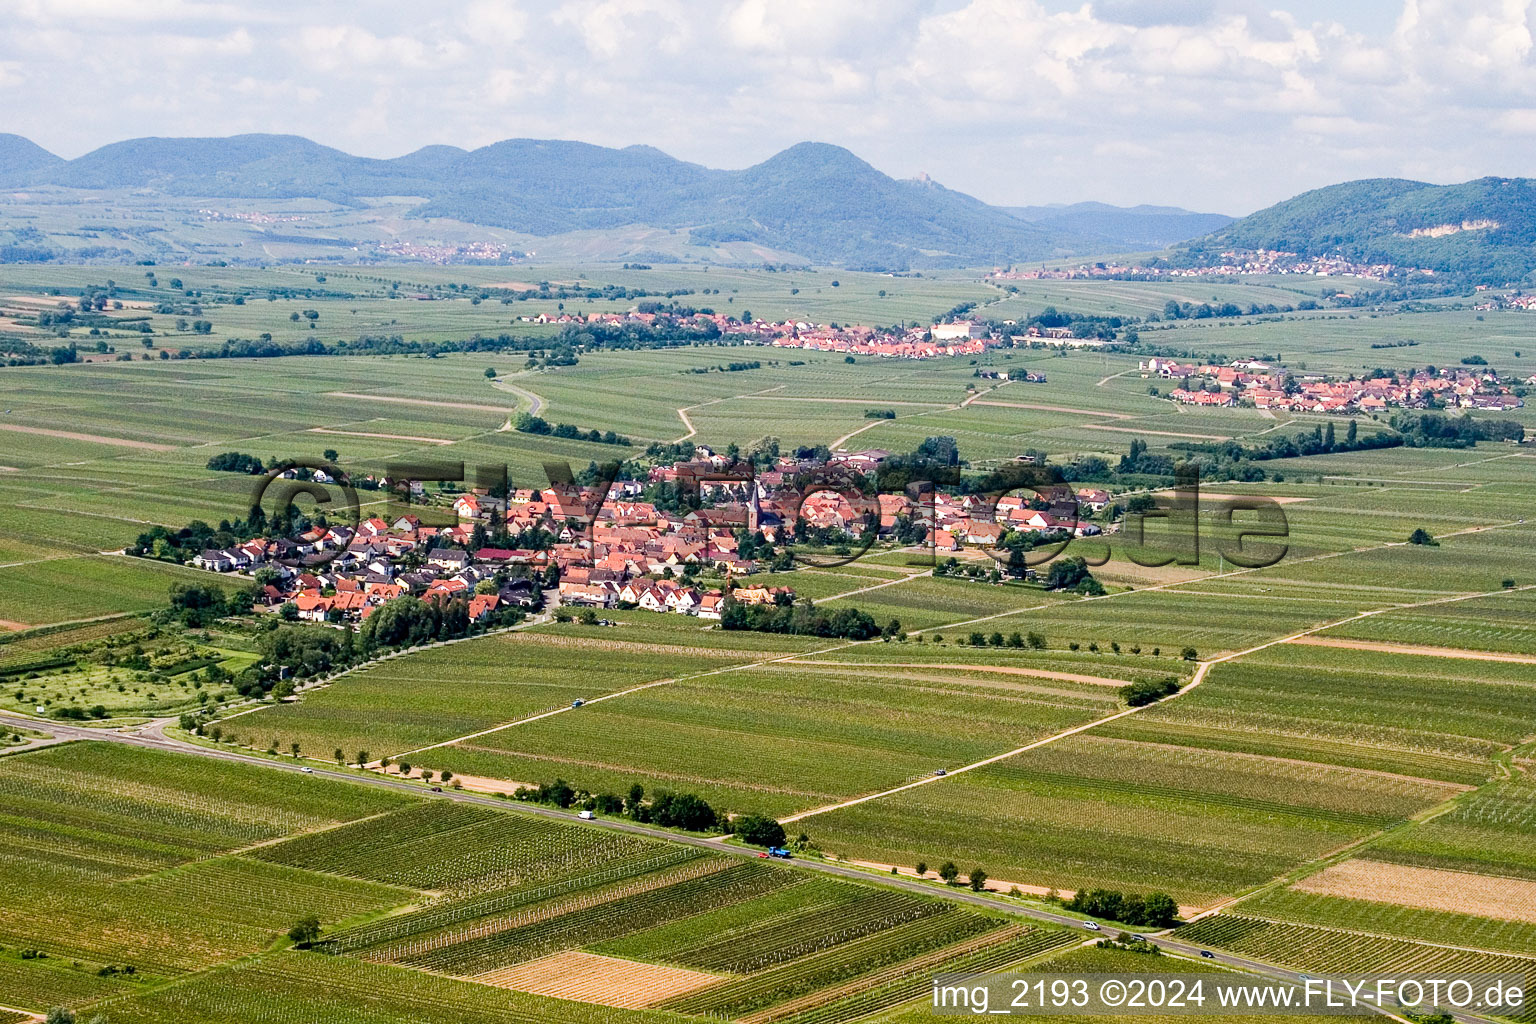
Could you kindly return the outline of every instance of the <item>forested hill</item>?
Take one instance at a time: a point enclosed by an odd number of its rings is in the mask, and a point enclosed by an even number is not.
[[[0,184],[10,181],[22,181],[37,173],[64,163],[62,159],[23,137],[15,134],[0,133]]]
[[[1241,219],[1187,246],[1193,256],[1232,248],[1274,249],[1314,256],[1336,253],[1362,260],[1425,268],[1482,283],[1501,284],[1520,280],[1536,269],[1536,179],[1488,177],[1460,184],[1440,186],[1402,179],[1366,179],[1312,190]]]
[[[541,236],[642,225],[688,232],[701,246],[741,241],[823,262],[884,269],[983,265],[1093,251],[1103,242],[1021,220],[973,198],[929,182],[894,180],[841,147],[816,143],[798,144],[753,167],[738,171],[716,170],[679,160],[646,145],[616,149],[566,141],[513,139],[470,151],[438,145],[395,159],[361,158],[296,136],[248,135],[229,138],[142,138],[109,145],[66,162],[15,136],[0,138],[0,187],[52,185],[93,190],[150,190],[172,196],[287,199],[314,197],[345,205],[385,196],[421,196],[415,216],[448,218]]]

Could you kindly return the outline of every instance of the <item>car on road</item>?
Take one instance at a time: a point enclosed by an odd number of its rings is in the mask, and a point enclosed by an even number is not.
[[[933,772],[934,776],[941,777],[947,775],[947,770],[942,768],[938,768]]]
[[[583,810],[579,812],[578,818],[585,820],[593,820],[595,817],[595,813],[591,810]]]
[[[1100,926],[1096,922],[1090,921],[1083,921],[1082,924],[1086,929],[1096,931],[1100,930]]]
[[[572,701],[571,708],[578,708],[584,705],[585,701],[582,699],[577,699]]]
[[[310,774],[314,774],[314,768],[306,766],[302,766],[300,769],[302,773]]]
[[[439,793],[444,792],[440,786],[432,786],[431,791],[435,793]]]
[[[1208,950],[1201,950],[1199,954],[1202,958],[1211,959],[1215,959],[1215,954]]]

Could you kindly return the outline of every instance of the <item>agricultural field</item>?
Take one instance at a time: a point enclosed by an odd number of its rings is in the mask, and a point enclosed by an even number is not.
[[[1494,952],[1479,952],[1385,936],[1365,935],[1359,931],[1274,922],[1222,912],[1179,931],[1180,938],[1280,965],[1297,966],[1324,974],[1398,974],[1437,972],[1496,973],[1507,972],[1524,976],[1528,982],[1536,978],[1536,959]],[[1523,1021],[1533,1019],[1529,1010],[1514,1019]]]
[[[170,755],[103,742],[55,747],[0,759],[0,812],[5,820],[0,852],[8,866],[0,893],[4,924],[0,929],[0,977],[8,978],[6,1005],[43,1008],[60,1002],[90,999],[210,967],[266,948],[299,917],[312,912],[329,922],[361,918],[415,898],[403,888],[315,875],[231,855],[243,848],[377,814],[410,799],[241,765],[211,765],[202,758]]]
[[[846,1020],[904,999],[926,983],[930,970],[996,967],[1020,962],[1074,941],[1066,932],[1029,928],[1000,916],[972,912],[945,901],[828,879],[734,858],[704,856],[620,878],[607,871],[582,890],[543,890],[467,900],[462,914],[451,905],[338,935],[335,950],[371,963],[391,963],[505,987],[561,992],[585,1002],[628,1006],[651,1005],[690,1015],[773,1018],[828,1009],[828,1020]],[[616,975],[636,979],[633,989],[600,985],[600,977]],[[851,1013],[860,1000],[871,1005]]]
[[[499,809],[430,801],[362,786],[102,743],[72,745],[0,760],[0,797],[6,822],[3,857],[14,866],[0,892],[5,911],[0,968],[10,1006],[100,1008],[116,1020],[245,1019],[276,986],[280,1000],[325,990],[308,1012],[404,1014],[432,999],[434,1015],[481,1012],[480,1019],[646,1021],[645,1015],[609,1013],[652,1006],[690,1014],[822,1014],[817,1019],[848,1020],[911,998],[934,970],[1004,968],[1075,942],[1075,936],[936,898],[810,874],[782,866]],[[306,913],[319,917],[327,957],[283,951],[280,933]],[[601,985],[616,969],[626,985]]]
[[[1409,829],[1388,836],[1370,848],[1370,855],[1375,859],[1406,865],[1536,880],[1536,858],[1533,854],[1532,836],[1536,834],[1536,787],[1531,778],[1530,747],[1519,749],[1509,766],[1499,766],[1500,778],[1468,796],[1447,813]]]
[[[927,551],[885,543],[850,564],[753,576],[827,609],[857,608],[906,634],[866,642],[725,630],[695,617],[611,609],[602,625],[539,616],[510,632],[392,654],[296,694],[224,708],[199,752],[264,759],[264,765],[179,756],[108,740],[185,743],[177,715],[236,697],[225,680],[256,661],[264,617],[193,632],[156,617],[176,582],[250,582],[115,554],[149,528],[245,517],[256,477],[206,469],[210,456],[235,450],[269,461],[333,451],[354,477],[423,459],[507,468],[515,487],[546,485],[549,467],[641,458],[651,442],[910,449],[932,436],[953,437],[972,476],[1041,450],[1060,468],[1118,462],[1134,441],[1178,459],[1189,441],[1264,442],[1345,418],[1175,406],[1123,351],[1019,348],[930,362],[722,345],[584,352],[573,366],[531,366],[524,352],[201,360],[227,337],[338,341],[375,333],[428,342],[504,333],[545,340],[557,330],[521,318],[560,312],[559,299],[518,297],[542,283],[622,287],[740,314],[881,323],[929,319],[965,301],[1014,319],[1057,310],[1148,317],[1170,301],[1297,304],[1322,286],[1309,278],[1158,282],[1035,281],[1004,290],[973,270],[907,275],[667,264],[651,269],[558,262],[468,267],[116,268],[123,308],[105,334],[74,330],[85,364],[7,368],[0,465],[0,701],[3,735],[36,740],[54,709],[101,707],[107,729],[141,715],[145,732],[0,756],[0,1007],[102,1009],[114,1023],[504,1021],[644,1024],[726,1018],[755,1024],[914,1020],[932,973],[954,969],[1169,970],[1171,959],[1069,947],[1079,936],[930,894],[880,886],[878,874],[950,861],[1034,896],[1097,887],[1170,893],[1188,910],[1238,900],[1179,936],[1320,973],[1413,966],[1531,970],[1536,946],[1532,697],[1536,697],[1536,458],[1525,445],[1382,449],[1256,462],[1264,479],[1204,484],[1198,559],[1141,566],[1175,549],[1159,522],[1136,547],[1119,522],[1067,549],[1094,559],[1104,597],[931,575]],[[1143,341],[1194,357],[1281,352],[1302,373],[1485,357],[1502,372],[1536,373],[1536,319],[1447,305],[1142,322]],[[617,831],[480,796],[560,779],[590,792],[694,793],[722,811],[782,818],[802,860],[823,854],[871,871],[867,884],[816,875],[685,836]],[[1226,496],[1274,496],[1286,517],[1285,557],[1263,569],[1233,564],[1220,511]],[[103,279],[104,267],[0,267],[0,331]],[[522,412],[632,438],[631,447],[515,431]],[[338,753],[392,765],[368,786],[324,779]],[[308,913],[320,918],[324,955],[287,949],[286,930]],[[196,334],[154,304],[197,299],[214,330]],[[1161,477],[1110,474],[1119,500],[1167,486]],[[1167,681],[1175,694],[1133,708],[1122,688]],[[621,312],[638,300],[579,296],[566,309]],[[363,515],[410,511],[365,489]],[[1048,380],[999,382],[980,373],[1029,369]],[[433,799],[421,769],[452,792]],[[970,548],[960,564],[994,564]]]
[[[744,812],[781,814],[813,808],[1006,751],[1047,734],[1092,720],[1112,709],[1118,696],[1115,687],[1069,679],[1039,679],[955,668],[925,669],[891,666],[873,679],[864,667],[807,658],[735,671],[701,675],[417,755],[412,761],[465,774],[537,783],[560,777],[588,790],[623,793],[636,781],[649,788],[697,793],[714,805]]]
[[[115,717],[134,713],[165,714],[205,703],[217,694],[230,695],[218,682],[256,662],[258,656],[250,651],[218,646],[219,640],[156,627],[143,628],[142,620],[123,618],[47,633],[35,639],[55,641],[39,650],[23,650],[23,640],[0,648],[0,707],[29,712],[39,708],[58,717],[68,710],[93,709],[94,717]]]
[[[1168,891],[1184,904],[1198,906],[1258,884],[1457,794],[1459,787],[1423,780],[1397,779],[1274,757],[1110,738],[1097,730],[898,794],[801,820],[827,850],[850,859],[900,865],[945,860],[981,866],[1000,885],[1015,883],[1069,892],[1092,887]]]
[[[0,617],[13,629],[90,619],[129,612],[141,612],[164,606],[169,587],[177,583],[208,582],[204,574],[177,566],[107,555],[53,560],[0,568]]]
[[[1490,876],[1410,868],[1357,859],[1342,864],[1363,869],[1339,873],[1333,867],[1288,889],[1276,890],[1241,903],[1240,913],[1275,921],[1331,926],[1488,951],[1527,954],[1536,946],[1536,926],[1529,908],[1530,881],[1497,879]],[[1392,887],[1381,892],[1365,887],[1382,882]]]
[[[693,643],[693,637],[679,636],[672,644],[608,638],[607,632],[594,635],[506,633],[383,661],[351,673],[293,703],[267,708],[231,721],[236,731],[252,740],[287,751],[294,742],[309,756],[329,757],[334,749],[396,756],[569,706],[573,699],[590,699],[660,680],[698,673],[752,660],[752,656]]]
[[[1528,665],[1360,650],[1295,643],[1278,645],[1211,669],[1208,681],[1188,695],[1115,726],[1116,731],[1171,743],[1204,744],[1478,786],[1495,775],[1495,762],[1531,735],[1529,720],[1519,709],[1535,681]]]

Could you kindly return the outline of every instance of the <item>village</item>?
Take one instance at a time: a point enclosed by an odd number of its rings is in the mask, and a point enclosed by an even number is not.
[[[1031,269],[997,268],[988,277],[995,280],[1053,280],[1134,278],[1189,278],[1211,276],[1275,275],[1303,275],[1325,277],[1347,276],[1378,281],[1405,272],[1433,275],[1433,270],[1400,267],[1393,264],[1364,262],[1350,259],[1339,254],[1305,257],[1296,253],[1278,250],[1224,250],[1218,262],[1187,266],[1176,266],[1158,261],[1149,265],[1100,262],[1069,268],[1064,267]]]
[[[795,566],[784,545],[811,540],[838,546],[869,539],[950,556],[998,549],[1010,533],[1081,537],[1099,534],[1107,526],[1084,518],[1105,512],[1113,497],[1097,488],[997,498],[937,491],[916,502],[904,494],[871,494],[866,482],[893,453],[880,449],[834,452],[829,459],[780,457],[760,470],[699,445],[692,459],[651,467],[646,480],[617,480],[606,486],[511,490],[503,500],[481,490],[427,498],[417,485],[409,489],[426,501],[416,512],[369,517],[355,526],[313,525],[293,538],[262,537],[228,547],[202,550],[189,561],[198,569],[251,576],[258,585],[255,607],[300,621],[338,623],[363,621],[387,601],[407,595],[434,602],[464,602],[470,622],[487,623],[506,613],[547,607],[605,610],[634,608],[719,621],[729,600],[742,605],[795,603],[795,588],[759,583],[749,577],[787,573]],[[672,511],[642,496],[646,493],[697,493],[699,507]],[[530,540],[528,547],[493,546],[491,537]],[[827,483],[820,473],[841,473],[856,486]],[[425,525],[434,512],[459,520],[451,525]]]
[[[1033,325],[1017,333],[995,333],[987,323],[965,319],[893,330],[863,325],[822,324],[800,320],[773,322],[761,320],[742,321],[722,314],[703,311],[685,315],[633,310],[623,313],[544,313],[520,317],[522,322],[565,326],[600,325],[620,326],[637,324],[648,327],[661,323],[695,327],[710,326],[727,336],[749,343],[779,348],[822,351],[858,356],[923,360],[981,354],[989,348],[1021,344],[1075,347],[1099,347],[1109,343],[1101,339],[1079,339],[1069,327],[1040,328]],[[1015,326],[1011,319],[1002,323],[1004,328]]]
[[[1244,404],[1262,410],[1344,414],[1381,412],[1391,408],[1417,409],[1448,408],[1505,411],[1521,408],[1524,403],[1513,387],[1490,368],[1428,368],[1403,372],[1378,371],[1384,375],[1331,379],[1318,375],[1298,374],[1256,359],[1238,359],[1228,365],[1190,364],[1154,357],[1140,362],[1140,376],[1180,381],[1167,395],[1173,402],[1199,406],[1232,407]]]

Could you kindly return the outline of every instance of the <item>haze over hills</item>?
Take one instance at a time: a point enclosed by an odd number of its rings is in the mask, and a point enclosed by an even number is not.
[[[1481,283],[1498,284],[1517,281],[1536,269],[1536,179],[1488,177],[1464,183],[1443,186],[1402,179],[1365,179],[1312,190],[1238,220],[1186,246],[1192,256],[1234,248],[1265,248],[1318,256],[1336,253],[1364,261],[1430,269]]]
[[[1102,239],[1107,247],[1126,249],[1158,249],[1216,231],[1232,222],[1235,218],[1222,214],[1193,212],[1175,207],[1147,205],[1121,207],[1095,202],[1002,208],[1018,218],[1047,228],[1085,237]]]
[[[1210,229],[1206,221],[1181,229],[1123,231],[1111,216],[1072,223],[1073,212],[1037,224],[925,179],[903,181],[888,177],[844,148],[820,143],[801,143],[740,172],[710,169],[641,145],[618,149],[567,141],[512,139],[473,150],[434,145],[392,160],[357,157],[297,136],[246,135],[229,138],[142,138],[110,144],[72,160],[61,160],[18,136],[0,138],[0,187],[129,191],[187,198],[270,200],[319,199],[344,206],[365,206],[382,197],[420,197],[409,217],[450,219],[543,238],[573,232],[607,232],[638,225],[681,233],[698,247],[743,244],[819,262],[874,268],[970,266],[1157,246]],[[1186,223],[1169,215],[1158,219],[1168,225]]]
[[[40,188],[42,207],[0,202],[0,260],[201,255],[242,260],[384,257],[380,246],[391,239],[474,243],[478,237],[508,249],[542,240],[575,238],[593,258],[710,258],[744,261],[783,258],[869,269],[982,266],[1180,247],[1177,258],[1196,261],[1231,248],[1271,249],[1425,268],[1479,282],[1517,281],[1536,268],[1536,181],[1492,178],[1447,187],[1397,179],[1367,179],[1314,190],[1240,219],[1167,207],[1083,204],[997,208],[927,179],[895,180],[842,147],[806,141],[744,170],[718,170],[680,160],[650,146],[610,148],[572,141],[511,139],[472,150],[433,145],[394,159],[362,158],[294,135],[246,135],[227,138],[141,138],[110,144],[72,160],[63,160],[18,135],[0,135],[0,187],[15,197]],[[213,238],[204,222],[226,216],[243,220],[240,235]],[[107,217],[84,212],[88,201]]]

